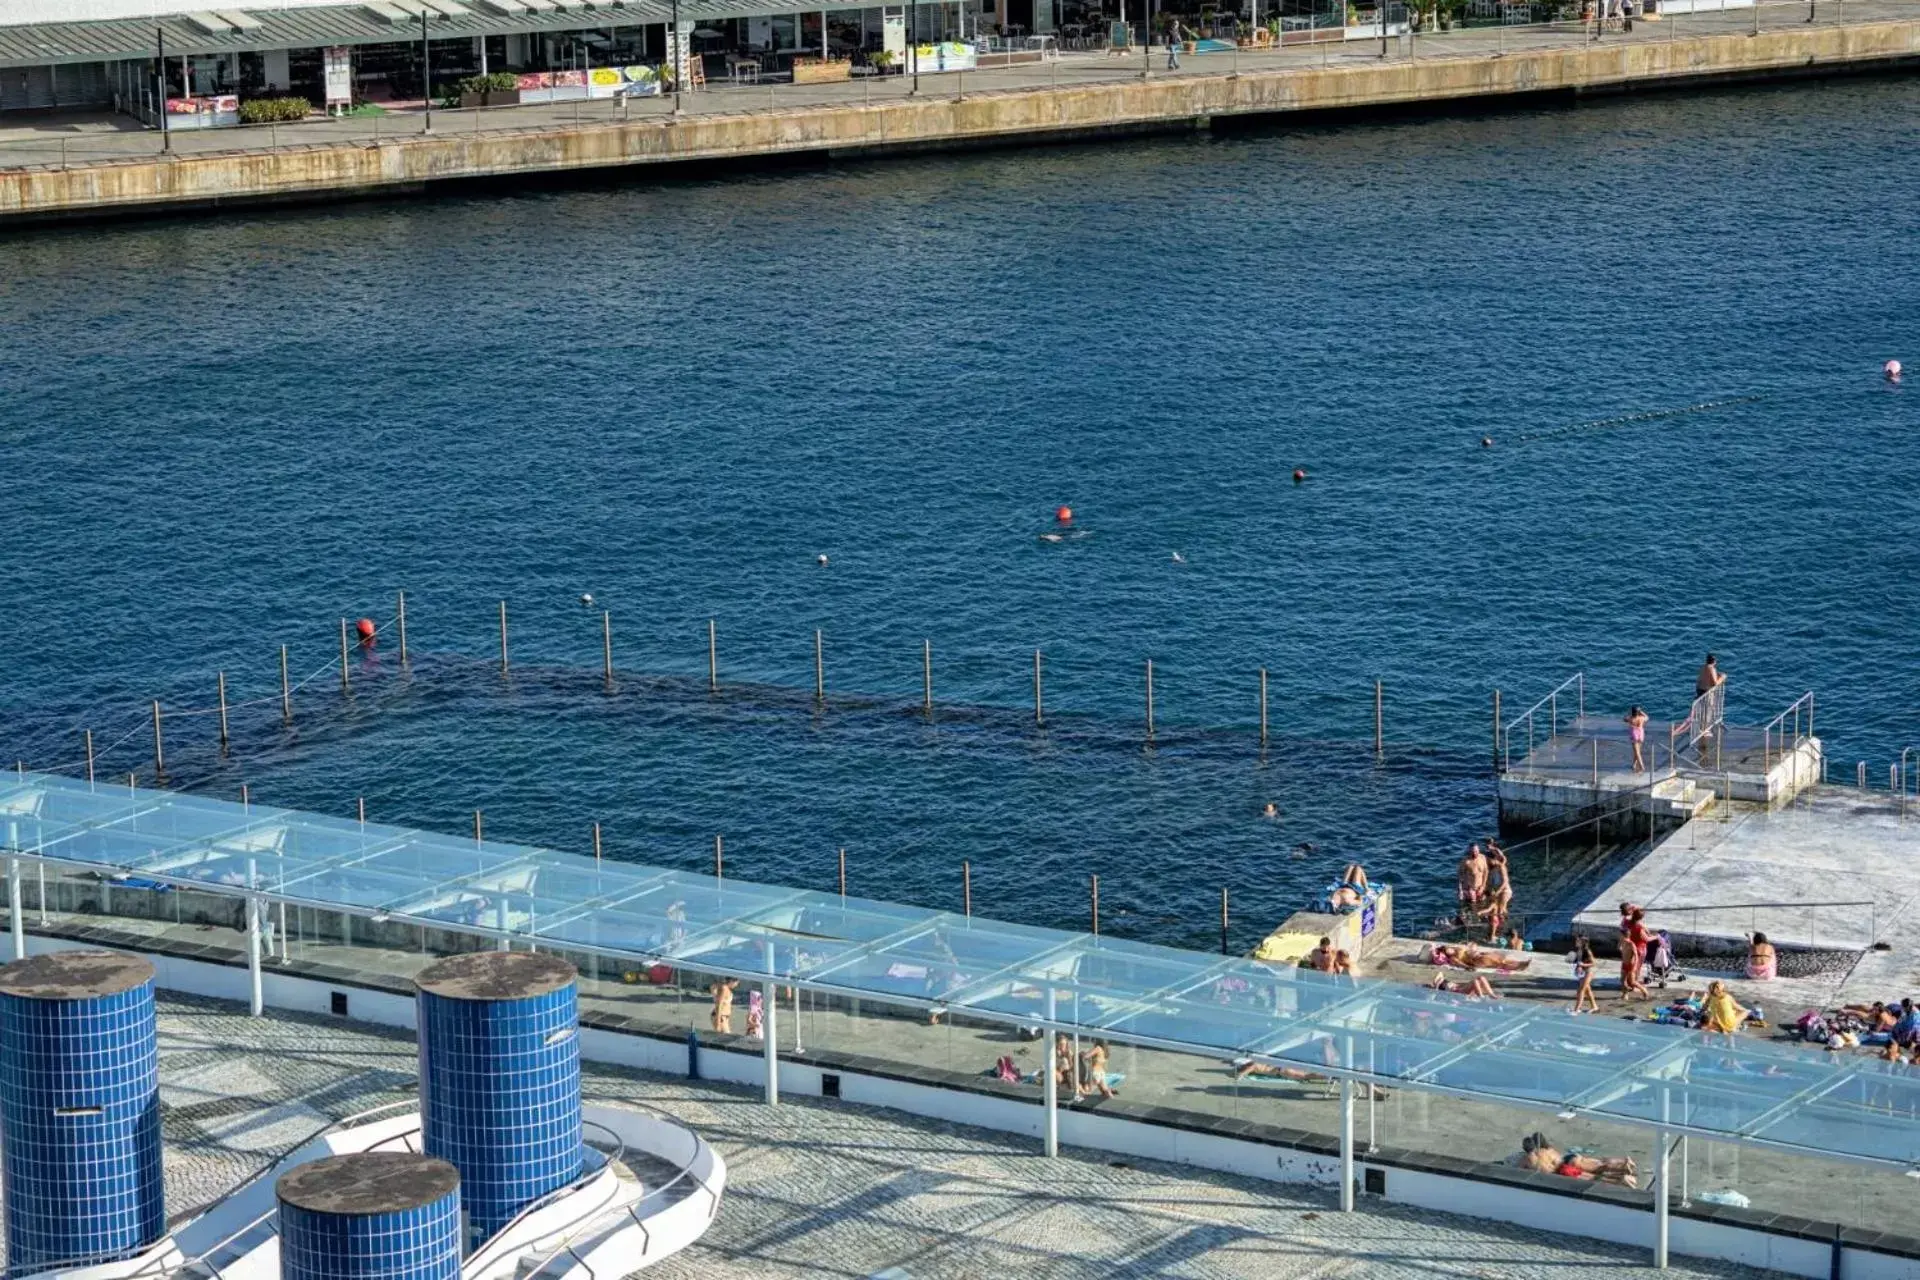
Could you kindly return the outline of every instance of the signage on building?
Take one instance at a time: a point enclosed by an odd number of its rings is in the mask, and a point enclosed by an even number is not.
[[[334,46],[323,49],[325,104],[330,111],[335,108],[350,109],[352,105],[352,66],[350,48],[342,46]]]

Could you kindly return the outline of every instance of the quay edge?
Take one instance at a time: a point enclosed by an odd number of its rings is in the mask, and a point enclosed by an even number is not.
[[[414,194],[454,185],[690,164],[746,164],[1035,143],[1214,127],[1312,113],[1616,94],[1843,73],[1906,71],[1920,65],[1920,20],[1901,20],[1505,53],[1223,75],[1170,76],[1058,88],[1032,88],[866,105],[832,105],[765,112],[306,145],[0,171],[0,228],[82,218],[175,212],[235,205]]]

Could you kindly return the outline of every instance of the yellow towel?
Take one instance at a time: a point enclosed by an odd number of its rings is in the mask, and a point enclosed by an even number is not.
[[[1251,958],[1269,963],[1296,963],[1314,950],[1320,941],[1317,934],[1277,932],[1263,939],[1251,954]]]

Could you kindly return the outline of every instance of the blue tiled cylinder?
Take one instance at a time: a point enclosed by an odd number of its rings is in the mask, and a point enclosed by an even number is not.
[[[296,1167],[276,1180],[281,1280],[459,1280],[462,1256],[460,1179],[453,1166],[442,1160],[405,1152],[367,1152],[322,1158]]]
[[[0,1144],[4,1149],[7,1275],[23,1275],[82,1259],[108,1260],[132,1256],[165,1235],[153,966],[141,958],[103,951],[62,951],[0,965]]]
[[[539,953],[477,952],[437,961],[417,976],[421,1098],[425,1151],[452,1163],[460,1173],[470,1248],[497,1232],[531,1201],[578,1178],[584,1168],[575,969],[563,960]]]

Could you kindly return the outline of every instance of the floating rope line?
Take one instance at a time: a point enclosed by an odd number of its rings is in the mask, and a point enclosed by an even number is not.
[[[1639,423],[1710,411],[1759,401],[1768,398],[1761,393],[1705,402],[1671,409],[1650,411],[1585,422],[1540,432],[1524,434],[1513,437],[1515,443],[1561,438],[1582,433],[1602,431]]]

